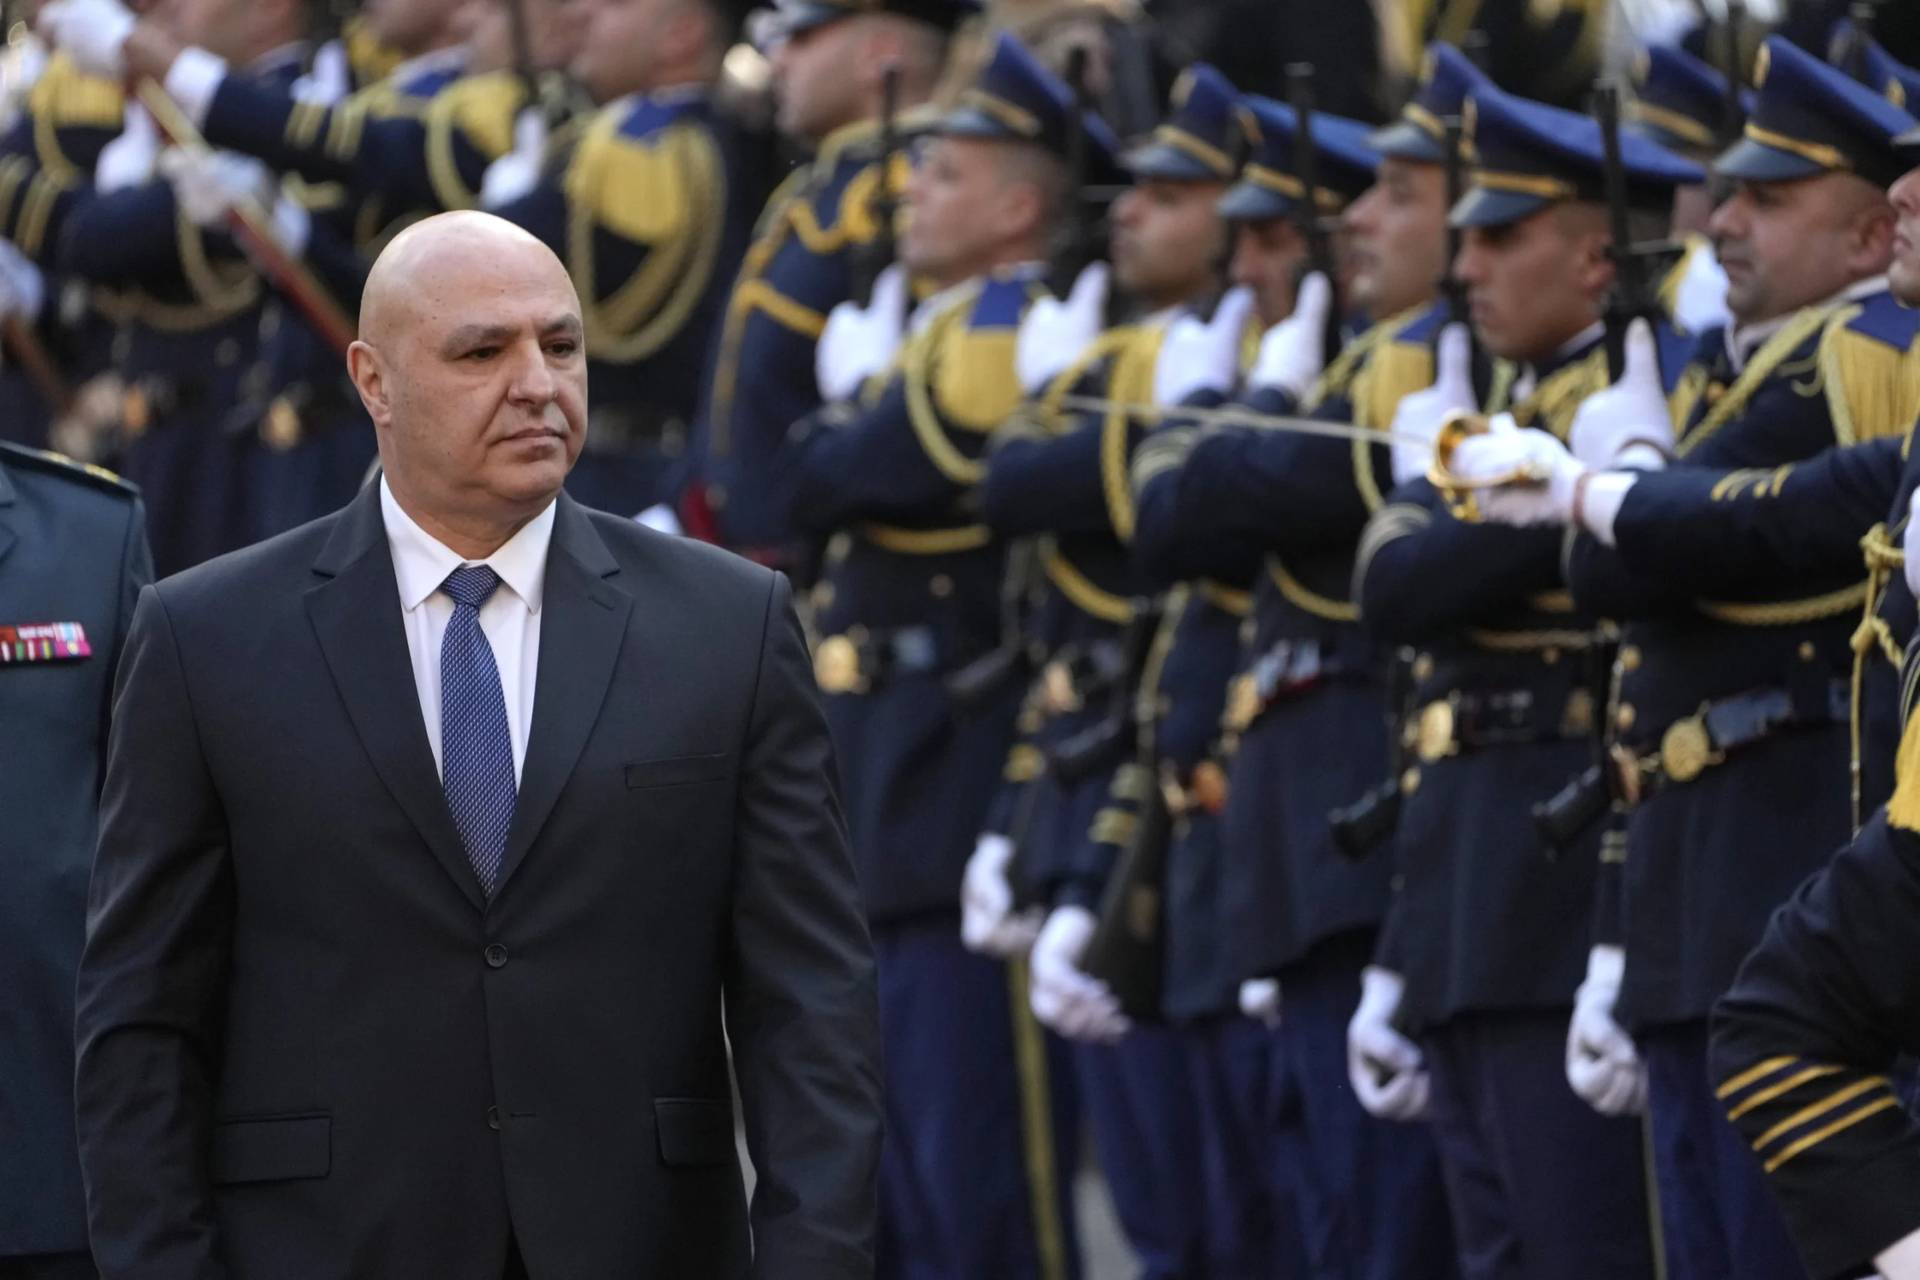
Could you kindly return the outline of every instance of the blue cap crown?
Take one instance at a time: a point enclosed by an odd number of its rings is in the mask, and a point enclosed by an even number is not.
[[[1600,125],[1592,118],[1510,95],[1487,84],[1470,98],[1464,121],[1475,160],[1468,191],[1452,211],[1452,224],[1464,227],[1498,226],[1516,222],[1560,201],[1604,201],[1606,185],[1605,151]],[[1704,182],[1702,168],[1648,140],[1623,129],[1619,137],[1621,161],[1626,172],[1629,202],[1637,208],[1670,210],[1674,188]]]
[[[1788,181],[1830,172],[1851,172],[1879,186],[1890,186],[1909,166],[1893,140],[1915,126],[1915,120],[1886,99],[1780,37],[1772,37],[1761,48],[1755,74],[1757,89],[1754,108],[1742,138],[1715,162],[1716,172],[1743,181]]]
[[[1240,143],[1239,94],[1221,72],[1206,63],[1195,63],[1180,75],[1170,95],[1168,117],[1146,139],[1123,158],[1124,165],[1137,179],[1230,182],[1237,172]]]
[[[1256,221],[1289,216],[1306,197],[1306,187],[1298,172],[1297,155],[1298,116],[1288,104],[1250,94],[1244,101],[1239,116],[1251,150],[1238,182],[1225,194],[1218,208],[1229,219]],[[1317,111],[1311,118],[1318,184],[1314,202],[1322,212],[1336,212],[1372,185],[1380,158],[1369,144],[1369,127],[1352,119]]]
[[[1119,146],[1111,130],[1097,114],[1079,109],[1069,88],[1014,37],[1004,32],[997,37],[991,57],[971,86],[962,91],[954,108],[933,127],[935,134],[1031,143],[1068,159],[1075,115],[1081,119],[1089,178],[1105,179],[1117,172]]]
[[[799,34],[841,19],[862,14],[889,13],[918,20],[948,31],[981,12],[981,0],[776,0],[776,32],[782,35]]]
[[[1633,67],[1634,97],[1623,105],[1623,119],[1635,131],[1664,147],[1702,152],[1716,146],[1727,111],[1727,80],[1720,71],[1677,46],[1657,45],[1640,50]]]
[[[1465,101],[1478,87],[1491,82],[1460,50],[1442,42],[1428,46],[1419,86],[1394,122],[1374,132],[1367,141],[1379,154],[1438,165],[1445,162],[1445,119],[1461,115]]]
[[[1867,87],[1880,94],[1895,106],[1912,114],[1920,113],[1920,71],[1894,59],[1879,42],[1868,37],[1862,45],[1863,80]]]

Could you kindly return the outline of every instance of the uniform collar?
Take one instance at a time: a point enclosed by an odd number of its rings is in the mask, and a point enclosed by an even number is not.
[[[556,516],[556,504],[552,502],[491,555],[478,562],[465,559],[423,530],[398,504],[384,475],[380,483],[381,514],[394,562],[395,577],[404,610],[411,612],[438,590],[452,571],[465,564],[482,563],[493,569],[532,614],[540,611],[548,553]]]
[[[388,78],[392,84],[404,84],[421,75],[442,72],[460,72],[464,67],[468,52],[464,46],[457,44],[431,50],[404,61],[391,72]]]
[[[1513,400],[1517,403],[1529,398],[1538,387],[1539,383],[1582,356],[1605,336],[1604,322],[1595,321],[1557,349],[1553,355],[1536,365],[1526,365],[1514,385]]]
[[[1744,326],[1730,326],[1725,330],[1724,339],[1726,353],[1735,373],[1741,371],[1756,351],[1791,321],[1799,312],[1792,313]],[[1886,291],[1889,287],[1886,275],[1881,274],[1858,281],[1813,307],[1822,308],[1846,302],[1859,301]]]

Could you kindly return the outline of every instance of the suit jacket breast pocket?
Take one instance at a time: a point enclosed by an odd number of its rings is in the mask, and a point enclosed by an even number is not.
[[[212,1181],[217,1185],[320,1178],[330,1173],[330,1118],[325,1112],[226,1121],[215,1125],[211,1155]]]
[[[692,785],[726,780],[733,773],[733,758],[731,753],[685,755],[627,764],[624,769],[626,787],[630,790],[641,790]]]

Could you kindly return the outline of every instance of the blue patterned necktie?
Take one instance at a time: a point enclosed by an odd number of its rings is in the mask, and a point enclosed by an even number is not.
[[[517,794],[512,745],[500,675],[494,655],[479,622],[478,611],[501,583],[496,572],[483,564],[454,569],[440,588],[456,605],[444,635],[441,656],[441,708],[443,788],[453,818],[484,893],[491,896],[500,873]]]

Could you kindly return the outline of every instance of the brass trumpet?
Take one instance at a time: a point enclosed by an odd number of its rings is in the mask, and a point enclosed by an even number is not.
[[[1511,487],[1536,487],[1546,484],[1549,478],[1531,463],[1517,466],[1504,474],[1483,479],[1466,479],[1454,474],[1452,464],[1457,448],[1464,440],[1490,432],[1490,421],[1487,415],[1457,409],[1444,419],[1435,438],[1434,456],[1426,477],[1439,493],[1449,512],[1461,522],[1480,522],[1482,514],[1477,495],[1483,491]]]

